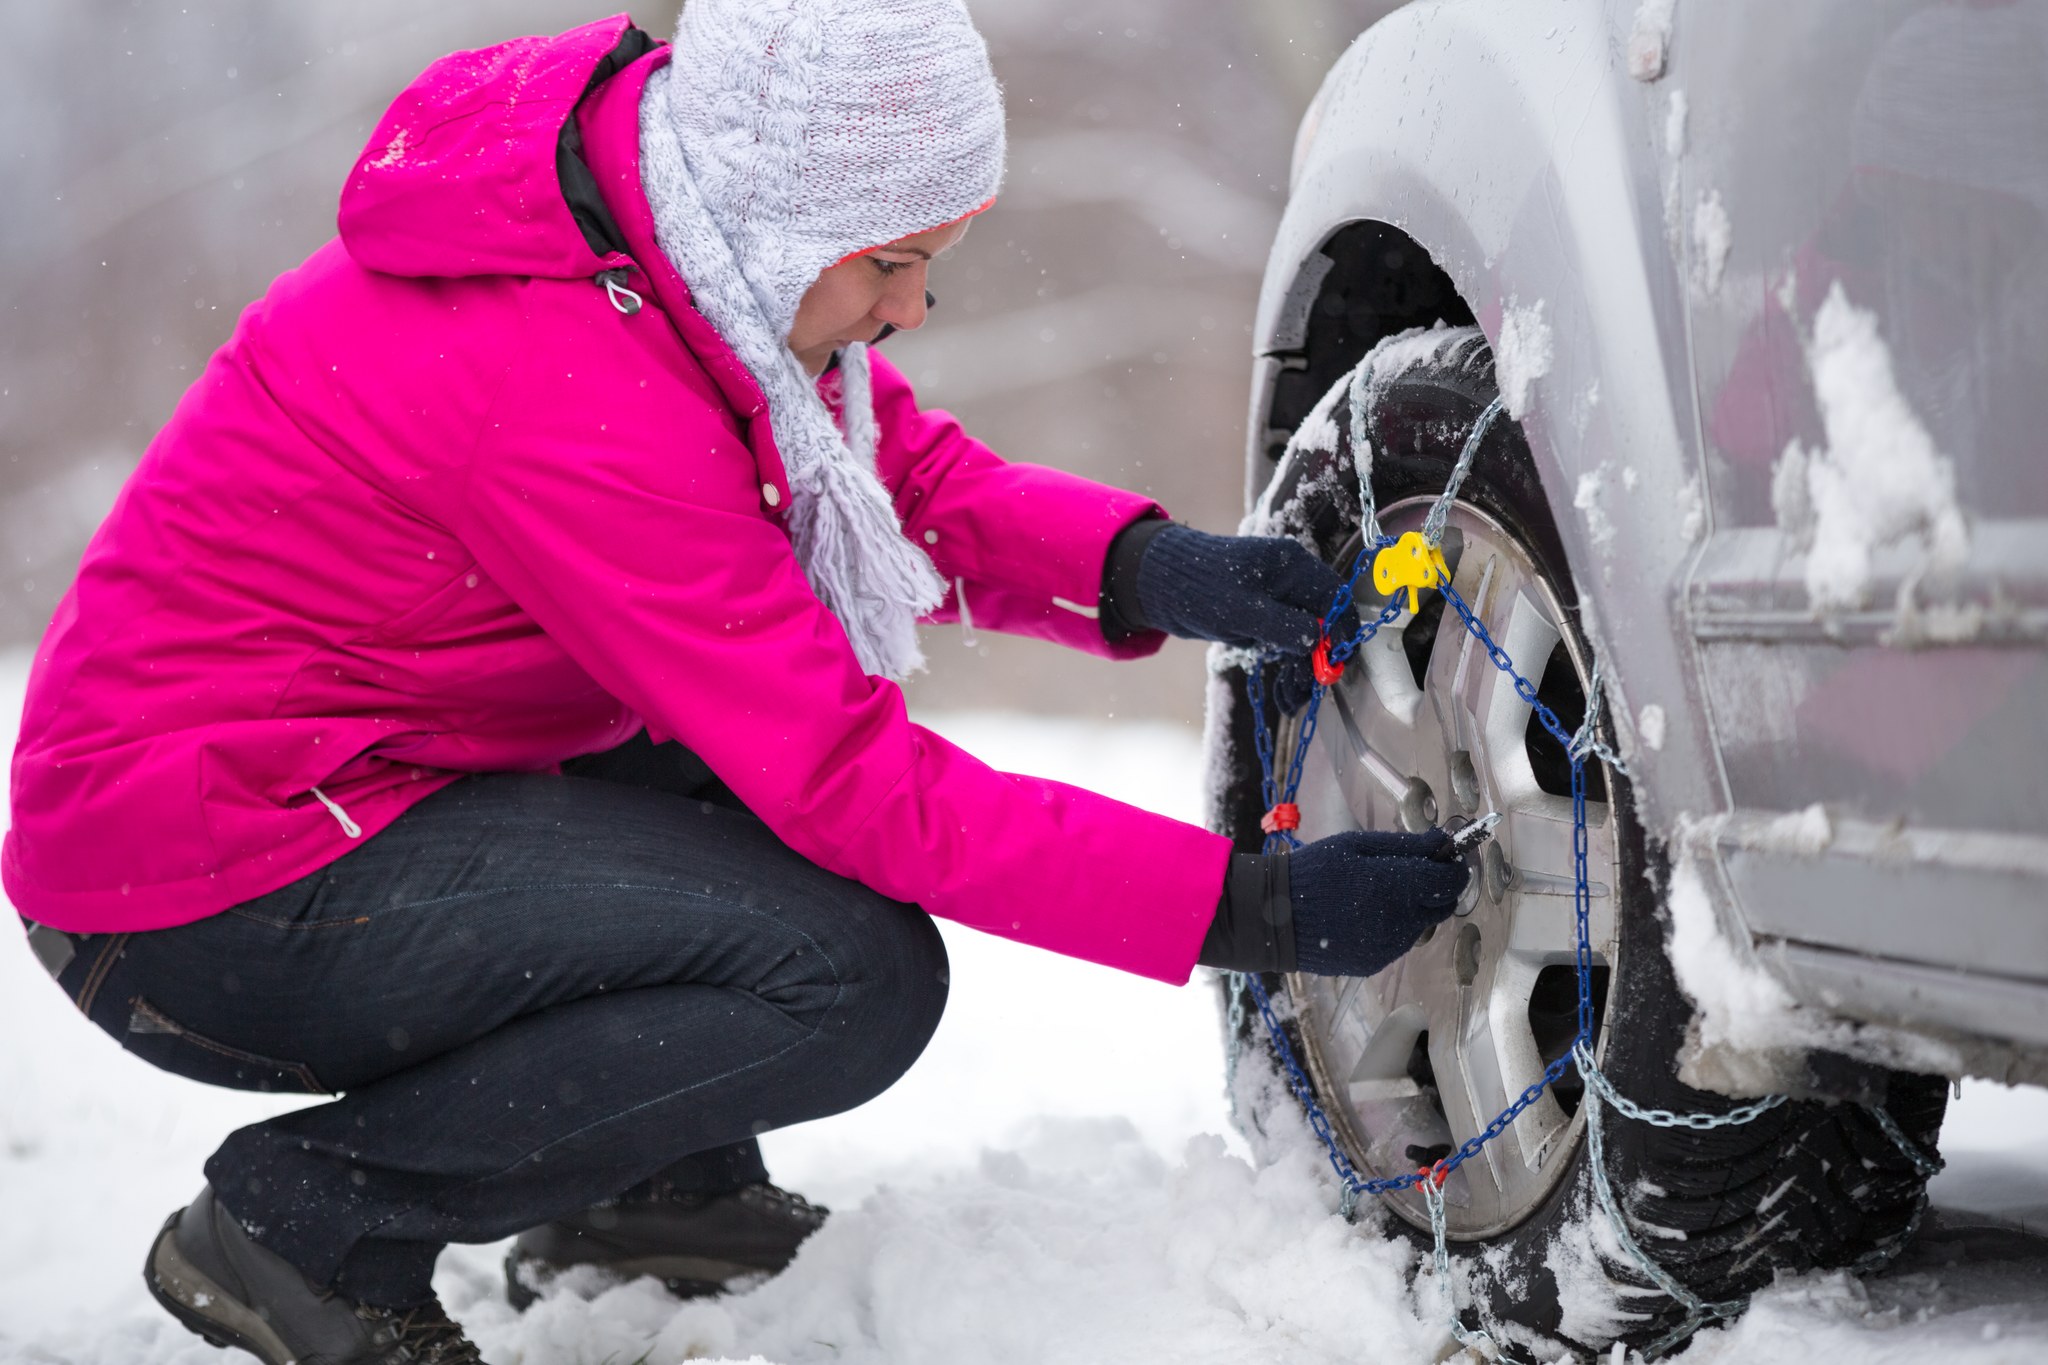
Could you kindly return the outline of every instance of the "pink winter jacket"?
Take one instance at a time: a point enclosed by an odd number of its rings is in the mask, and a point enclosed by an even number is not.
[[[758,389],[657,247],[638,174],[637,101],[664,48],[608,75],[629,25],[623,15],[564,34],[449,56],[425,72],[388,112],[344,188],[339,238],[273,283],[185,396],[96,535],[37,655],[14,764],[4,888],[29,918],[75,932],[150,930],[204,918],[320,868],[462,773],[544,770],[647,729],[692,748],[796,852],[887,895],[990,932],[1171,982],[1185,981],[1217,902],[1230,849],[1224,838],[1063,784],[997,772],[908,720],[899,688],[862,672],[839,623],[810,591],[781,522],[790,494]],[[1149,653],[1157,636],[1110,647],[1094,621],[1056,602],[1095,603],[1108,541],[1152,504],[1066,473],[999,460],[942,413],[920,411],[900,374],[876,357],[881,470],[905,527],[948,580],[964,580],[976,622],[1114,656]],[[557,143],[569,118],[627,251],[595,253],[563,197]],[[613,267],[648,305],[628,314],[594,276]]]

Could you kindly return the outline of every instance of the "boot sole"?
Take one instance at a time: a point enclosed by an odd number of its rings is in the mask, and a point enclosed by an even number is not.
[[[178,1250],[174,1234],[183,1210],[172,1214],[154,1241],[144,1268],[144,1281],[152,1296],[174,1319],[216,1347],[241,1349],[270,1365],[292,1365],[297,1356],[255,1312],[190,1263]]]

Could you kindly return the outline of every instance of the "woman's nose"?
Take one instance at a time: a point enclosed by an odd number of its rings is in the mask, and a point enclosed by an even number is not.
[[[878,332],[872,344],[877,344],[893,333],[900,329],[893,324],[885,323]],[[924,292],[924,304],[927,314],[936,302],[935,295],[927,288]]]
[[[893,281],[874,310],[874,316],[893,330],[913,330],[922,325],[932,301],[932,296],[923,286],[923,271],[919,269],[916,281],[906,281],[899,286]]]

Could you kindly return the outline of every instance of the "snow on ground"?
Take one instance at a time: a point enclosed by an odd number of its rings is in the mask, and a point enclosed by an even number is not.
[[[519,1317],[502,1302],[498,1247],[455,1247],[443,1258],[437,1286],[495,1365],[669,1365],[713,1358],[792,1365],[1024,1365],[1378,1362],[1423,1365],[1448,1350],[1435,1294],[1409,1243],[1334,1218],[1318,1154],[1300,1145],[1257,1172],[1227,1127],[1213,996],[1200,987],[1180,991],[948,928],[954,961],[951,1011],[927,1054],[893,1091],[856,1113],[771,1135],[764,1141],[777,1178],[836,1206],[835,1217],[778,1280],[716,1302],[678,1305],[641,1283],[584,1298],[560,1292]],[[210,1089],[150,1070],[77,1018],[11,932],[0,935],[0,1365],[235,1365],[162,1316],[140,1286],[139,1261],[160,1220],[198,1188],[200,1162],[228,1129],[288,1108],[296,1101]],[[1978,1232],[1931,1235],[1904,1271],[1863,1287],[1841,1276],[1803,1277],[1768,1291],[1740,1324],[1708,1333],[1679,1359],[1688,1365],[1941,1360],[1947,1365],[1996,1365],[2048,1357],[2048,1255],[1949,1266],[1967,1235],[2015,1241],[2019,1227],[2048,1232],[2048,1094],[1969,1084],[1949,1123],[1950,1170],[1935,1186],[1941,1204]],[[934,725],[999,766],[1063,777],[1183,817],[1198,812],[1201,756],[1193,734],[1175,727],[961,714]],[[17,715],[23,659],[0,659],[0,715]]]

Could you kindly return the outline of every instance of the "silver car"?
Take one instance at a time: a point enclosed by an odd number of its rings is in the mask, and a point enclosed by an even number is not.
[[[1302,757],[1299,834],[1501,818],[1459,915],[1371,979],[1269,978],[1298,1093],[1242,979],[1228,982],[1239,1116],[1256,1138],[1306,1095],[1361,1181],[1444,1162],[1555,1065],[1561,1076],[1443,1181],[1445,1230],[1475,1318],[1524,1343],[1670,1345],[1787,1269],[1885,1266],[1918,1228],[1950,1078],[2048,1082],[2048,126],[2048,3],[1954,4],[1931,0],[1417,0],[1367,30],[1333,69],[1304,121],[1258,313],[1247,485],[1251,527],[1294,534],[1348,570],[1367,534],[1419,530],[1466,442],[1498,399],[1441,540],[1453,588],[1568,732],[1598,703],[1585,797],[1593,1054],[1622,1097],[1693,1120],[1661,1126],[1590,1102],[1565,1056],[1579,1032],[1571,760],[1440,593],[1401,607],[1332,686]],[[1217,657],[1211,695],[1215,824],[1255,848],[1267,806],[1243,659]],[[1426,1200],[1412,1187],[1379,1196],[1401,1224],[1428,1238]],[[1306,727],[1300,714],[1266,717],[1281,776]],[[1588,1110],[1602,1110],[1609,1213],[1587,1152]],[[1358,594],[1368,620],[1386,603],[1365,573]]]

